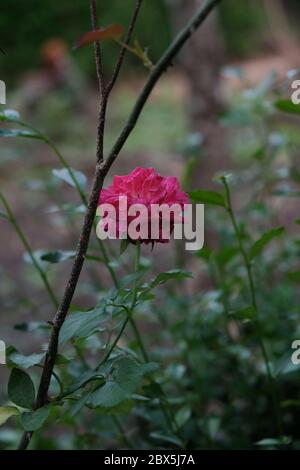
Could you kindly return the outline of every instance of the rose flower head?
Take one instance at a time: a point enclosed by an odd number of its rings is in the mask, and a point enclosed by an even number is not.
[[[173,232],[175,223],[183,224],[183,215],[184,205],[189,203],[188,195],[181,190],[177,178],[172,176],[163,177],[152,168],[145,168],[137,167],[130,174],[123,176],[115,176],[111,185],[101,191],[99,199],[99,208],[103,209],[101,224],[102,229],[113,238],[121,239],[126,238],[131,242],[149,243],[168,243]]]

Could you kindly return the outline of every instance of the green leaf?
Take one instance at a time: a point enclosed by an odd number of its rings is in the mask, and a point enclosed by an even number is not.
[[[267,447],[271,446],[275,446],[279,444],[279,440],[277,439],[269,438],[265,438],[267,439],[263,439],[255,443],[255,445],[260,446],[267,446]]]
[[[37,263],[40,267],[43,270],[48,267],[49,263],[46,261],[42,261],[41,256],[43,256],[45,254],[45,250],[39,249],[40,250],[35,250],[33,253],[33,255]],[[32,265],[33,263],[31,258],[28,253],[29,252],[25,252],[23,255],[23,260],[27,263]]]
[[[82,214],[86,212],[86,206],[83,204],[78,205],[74,204],[63,204],[60,206],[55,206],[55,205],[51,207],[46,211],[49,213],[55,213],[62,212],[68,213],[73,215]]]
[[[21,323],[14,325],[14,329],[24,332],[35,332],[39,330],[41,331],[44,330],[49,330],[50,328],[50,326],[44,322],[24,322],[22,323]]]
[[[182,447],[183,443],[182,442],[179,438],[174,435],[169,435],[165,433],[153,432],[150,435],[150,437],[156,440],[173,444],[177,445],[178,447]]]
[[[56,365],[65,365],[71,362],[72,359],[69,358],[61,354],[57,354],[55,362]]]
[[[70,395],[81,388],[82,388],[88,383],[94,381],[102,381],[104,384],[104,376],[100,371],[96,372],[93,370],[88,370],[88,371],[81,375],[79,380],[78,380],[70,385],[66,391],[66,395]]]
[[[254,243],[250,250],[250,254],[249,255],[251,260],[253,259],[260,254],[267,244],[275,238],[283,234],[283,233],[285,229],[284,227],[280,227],[278,228],[272,229],[268,231],[259,239]]]
[[[260,147],[256,149],[253,153],[253,158],[259,161],[262,161],[265,156],[266,152],[266,149],[264,147]]]
[[[130,399],[132,395],[140,385],[143,377],[157,368],[157,365],[151,363],[143,365],[139,364],[131,358],[127,357],[123,357],[114,363],[110,375],[112,379],[106,381],[106,383],[93,393],[90,398],[89,403],[92,407],[112,408],[121,404],[121,403]]]
[[[129,398],[131,394],[126,390],[122,389],[122,388],[118,383],[112,382],[106,382],[106,384],[93,393],[91,397],[89,402],[90,406],[95,407],[112,408],[118,405]]]
[[[274,377],[279,376],[284,376],[290,374],[295,374],[295,372],[298,376],[300,371],[300,366],[293,363],[289,354],[288,356],[282,359],[274,371]]]
[[[25,372],[20,369],[14,368],[11,373],[8,384],[8,395],[11,401],[17,405],[23,408],[32,408],[34,404],[35,396],[35,390],[34,385],[29,375]]]
[[[50,408],[48,407],[44,407],[31,412],[22,413],[21,418],[21,423],[25,431],[35,431],[40,428],[41,428],[45,421],[46,421],[50,414]]]
[[[104,406],[106,407],[97,406],[96,410],[98,414],[108,415],[112,415],[116,416],[121,415],[128,415],[132,409],[134,405],[134,400],[132,399],[128,399],[123,401],[119,404],[115,406],[111,407]]]
[[[45,353],[35,354],[31,354],[33,355],[26,356],[22,354],[17,351],[13,351],[8,357],[10,362],[15,366],[17,366],[23,369],[27,369],[38,364],[40,364],[43,359],[45,355]]]
[[[291,442],[291,438],[287,436],[282,436],[282,438],[269,438],[263,439],[255,443],[255,445],[262,447],[268,447],[285,446],[290,444]]]
[[[254,320],[256,317],[256,311],[254,307],[253,306],[249,306],[244,308],[243,308],[236,311],[232,312],[232,315],[241,320]]]
[[[223,207],[226,207],[226,203],[223,194],[220,193],[215,191],[207,190],[195,190],[188,193],[192,201],[196,203],[199,203],[215,205]]]
[[[296,104],[294,104],[291,100],[287,100],[281,99],[275,102],[275,107],[279,110],[288,113],[292,114],[296,114],[300,115],[300,106]]]
[[[39,134],[29,130],[11,129],[6,130],[4,129],[0,129],[0,138],[3,137],[7,138],[10,137],[20,137],[36,139],[42,139],[42,138]]]
[[[17,111],[9,109],[3,110],[5,111],[0,112],[0,121],[5,122],[15,122],[20,120],[20,115]]]
[[[4,407],[0,407],[0,426],[6,423],[7,420],[11,417],[19,414],[19,412],[17,408],[9,406],[2,406]]]
[[[36,261],[42,269],[47,267],[51,264],[55,264],[69,260],[74,258],[76,253],[73,251],[63,251],[59,250],[55,251],[49,251],[44,249],[34,250],[33,254]],[[32,264],[32,260],[26,251],[23,256],[24,261],[27,263]]]
[[[130,48],[130,53],[131,52],[134,54],[142,61],[143,65],[151,70],[153,68],[153,64],[150,59],[148,53],[148,49],[142,47],[137,39],[135,39],[134,42],[134,47],[132,48]]]
[[[71,176],[67,168],[63,168],[61,169],[53,169],[52,172],[54,176],[70,185],[70,186],[75,187],[76,187],[76,185]],[[85,175],[81,172],[75,170],[71,168],[71,170],[75,178],[78,182],[80,187],[83,189],[85,188],[87,183],[87,179]]]
[[[300,400],[290,399],[292,400],[286,400],[282,402],[281,403],[281,407],[283,408],[294,407],[298,407],[296,408],[300,407]]]
[[[155,286],[163,284],[168,281],[171,280],[183,280],[187,278],[191,278],[193,277],[191,272],[185,271],[186,270],[174,269],[176,270],[172,270],[158,274],[155,279],[151,281],[151,288],[155,287]]]
[[[74,258],[77,252],[73,251],[63,251],[57,250],[59,251],[45,252],[46,253],[40,255],[40,259],[43,261],[50,262],[48,263],[54,264],[66,261]]]
[[[100,330],[103,323],[107,320],[108,316],[106,312],[106,304],[107,303],[103,302],[93,310],[86,312],[79,312],[71,313],[65,322],[61,330],[60,337],[60,345],[68,341],[72,338],[84,338],[89,336],[95,332]]]
[[[209,262],[210,258],[211,257],[213,252],[210,248],[206,247],[203,247],[202,249],[197,252],[197,257],[198,257],[203,260],[207,262]]]
[[[86,392],[71,406],[70,410],[70,414],[72,418],[73,417],[80,412],[83,407],[85,406],[89,399],[91,395],[92,391],[90,390]]]
[[[186,405],[179,409],[179,410],[176,414],[175,419],[178,427],[180,428],[184,426],[190,418],[191,416],[191,410],[190,406]]]
[[[239,253],[239,249],[235,247],[226,247],[222,249],[216,254],[216,259],[218,263],[222,266],[224,266],[230,261]]]

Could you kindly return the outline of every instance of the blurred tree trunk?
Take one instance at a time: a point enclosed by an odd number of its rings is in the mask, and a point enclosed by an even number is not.
[[[217,172],[227,167],[224,133],[218,122],[218,116],[222,109],[222,102],[220,90],[220,82],[221,70],[224,63],[224,51],[222,38],[218,27],[217,14],[213,13],[191,40],[180,55],[181,68],[188,82],[190,93],[188,111],[193,131],[202,133],[204,140],[204,155],[195,174],[192,182],[195,187],[203,185],[210,186],[212,177]],[[174,27],[178,30],[205,0],[168,0],[171,8]]]

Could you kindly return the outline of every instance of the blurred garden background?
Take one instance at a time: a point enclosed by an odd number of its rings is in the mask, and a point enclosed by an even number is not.
[[[177,175],[185,191],[208,190],[227,196],[221,176],[225,176],[238,226],[238,236],[225,208],[212,199],[205,201],[205,247],[198,252],[185,252],[183,243],[173,241],[166,246],[143,246],[141,263],[146,279],[162,271],[182,269],[192,273],[192,278],[166,283],[157,289],[156,298],[147,300],[135,314],[150,357],[159,367],[155,374],[156,380],[164,389],[174,414],[176,432],[172,433],[156,406],[154,384],[146,382],[133,399],[132,405],[124,410],[85,409],[76,418],[63,407],[53,412],[46,427],[36,433],[31,446],[36,449],[173,448],[210,449],[300,448],[300,400],[299,367],[291,362],[293,340],[300,339],[299,260],[300,105],[291,104],[292,82],[300,78],[299,38],[300,4],[298,0],[225,0],[184,48],[155,89],[135,129],[105,182],[106,187],[115,175],[125,175],[137,166],[153,167],[163,175]],[[82,0],[62,0],[55,2],[36,0],[0,0],[0,78],[7,84],[7,104],[0,107],[0,189],[9,203],[56,295],[60,299],[69,273],[85,209],[57,154],[62,154],[77,174],[85,192],[90,188],[95,163],[98,96],[93,47],[74,50],[73,45],[82,34],[91,29],[88,1]],[[22,244],[0,206],[0,306],[0,338],[25,356],[41,352],[47,342],[49,325],[55,310]],[[145,0],[134,34],[154,64],[202,0]],[[137,57],[128,53],[125,66],[110,100],[105,140],[107,154],[123,125],[149,72]],[[72,307],[74,311],[91,309],[112,286],[110,273],[101,261],[97,239],[93,237]],[[99,1],[99,23],[104,26],[118,22],[126,28],[135,0]],[[50,146],[38,139],[8,136],[5,132],[20,126],[1,117],[5,109],[17,110],[22,120],[51,139]],[[107,243],[110,265],[120,278],[131,272],[135,250],[130,246],[121,256],[118,241]],[[103,347],[103,332],[96,331],[92,336],[75,340],[77,349],[91,365]],[[13,416],[0,430],[0,449],[15,448],[22,431],[18,419]],[[251,294],[240,241],[250,254],[260,326],[253,317]],[[103,43],[105,75],[112,74],[119,46],[111,40]],[[10,366],[0,366],[0,404],[7,403],[7,384]],[[58,366],[58,373],[67,380],[81,371],[72,359]],[[139,354],[136,342],[129,331],[118,347]],[[270,391],[266,362],[260,347],[261,339],[265,346],[276,391]],[[40,370],[32,366],[32,377],[37,382]],[[253,249],[254,244],[265,234],[265,239]]]

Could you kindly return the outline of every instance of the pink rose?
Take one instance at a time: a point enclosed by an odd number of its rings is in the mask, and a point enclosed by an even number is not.
[[[181,214],[184,208],[184,204],[189,202],[187,194],[180,190],[180,186],[176,177],[163,177],[152,168],[142,168],[138,167],[126,176],[115,176],[113,182],[108,188],[101,191],[99,199],[99,205],[106,204],[112,205],[116,211],[115,221],[117,238],[122,238],[126,237],[133,243],[139,241],[142,243],[166,243],[170,241],[170,233],[173,232],[175,223],[183,223],[183,218]],[[140,236],[134,239],[130,236],[130,223],[136,219],[137,215],[133,215],[129,213],[131,205],[141,204],[146,208],[143,212],[145,217],[140,218],[140,226],[146,227],[148,231],[147,237]],[[154,212],[154,205],[162,205],[163,203],[166,207],[170,207],[176,204],[180,209],[180,215],[174,214],[169,217],[170,230],[166,235],[164,227],[168,221],[164,219],[164,212]],[[151,238],[151,229],[155,223],[158,224],[158,236]],[[109,231],[109,217],[103,217],[104,230]],[[124,207],[120,201],[121,200],[127,199],[127,206],[124,214]]]

